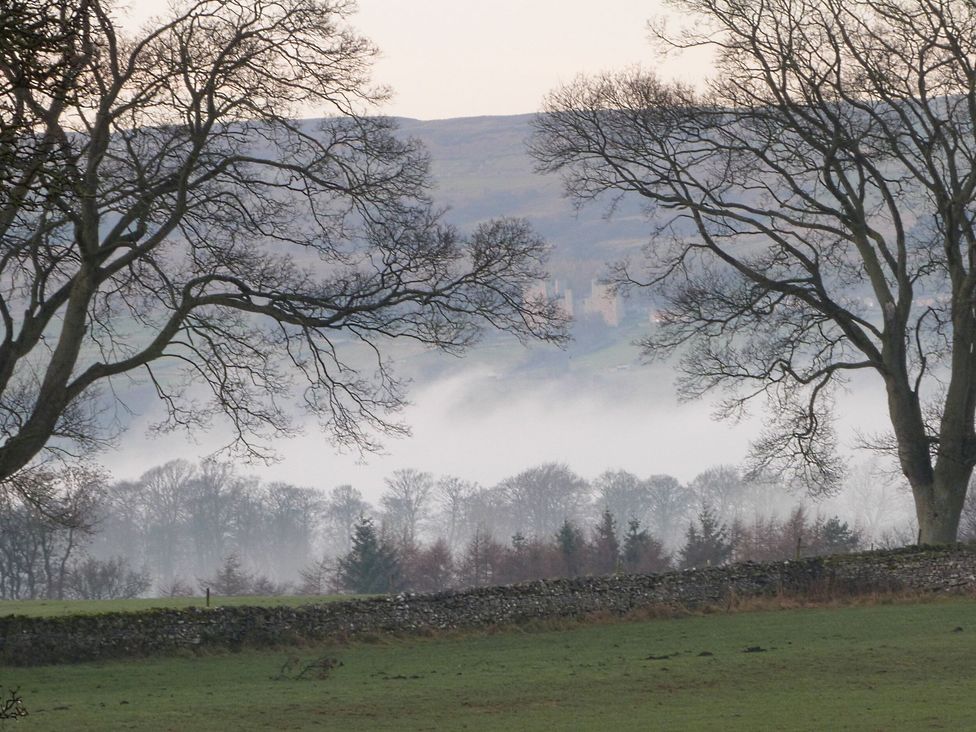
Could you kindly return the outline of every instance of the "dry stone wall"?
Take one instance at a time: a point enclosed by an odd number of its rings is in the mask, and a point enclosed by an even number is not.
[[[927,547],[770,563],[749,563],[652,575],[623,575],[534,581],[521,584],[424,595],[403,594],[363,600],[291,607],[234,607],[198,608],[46,618],[12,616],[0,617],[0,661],[9,664],[43,664],[168,653],[185,649],[234,648],[386,633],[414,633],[515,624],[548,619],[582,617],[596,612],[618,614],[655,606],[697,607],[728,602],[733,597],[743,598],[780,593],[861,593],[895,591],[964,592],[976,588],[976,546],[959,545],[948,547]]]

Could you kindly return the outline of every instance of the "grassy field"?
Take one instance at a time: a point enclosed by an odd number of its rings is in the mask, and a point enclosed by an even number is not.
[[[166,598],[115,600],[34,600],[0,601],[0,616],[17,614],[35,616],[54,616],[76,614],[94,614],[108,612],[131,612],[157,608],[170,608],[205,607],[204,597],[174,597]],[[367,596],[341,595],[329,595],[327,596],[279,596],[257,597],[253,596],[211,597],[211,607],[226,606],[254,605],[268,607],[287,606],[348,600]]]
[[[956,599],[923,603],[758,611],[639,621],[595,623],[557,630],[509,631],[460,637],[383,640],[350,645],[63,666],[0,669],[1,685],[18,687],[31,716],[9,725],[20,730],[452,730],[650,729],[689,730],[871,730],[976,729],[976,600]],[[296,671],[323,659],[336,664],[323,679],[313,672],[298,680]]]

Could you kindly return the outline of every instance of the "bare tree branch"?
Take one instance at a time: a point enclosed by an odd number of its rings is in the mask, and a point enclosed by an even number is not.
[[[672,0],[691,21],[676,35],[657,28],[658,39],[674,48],[711,47],[716,55],[716,73],[702,93],[639,70],[581,80],[552,93],[537,121],[532,150],[542,171],[562,173],[568,194],[579,202],[634,193],[669,218],[646,249],[642,264],[618,263],[610,272],[617,288],[655,287],[666,299],[660,327],[642,342],[649,355],[683,351],[681,391],[693,397],[718,388],[729,390],[723,411],[734,415],[753,397],[769,398],[772,415],[768,431],[755,446],[756,466],[789,469],[817,490],[832,491],[840,477],[829,407],[845,375],[856,370],[874,372],[885,386],[899,461],[915,492],[923,541],[954,541],[963,499],[976,458],[976,226],[976,9],[971,3],[942,0],[778,0],[752,4],[722,0]],[[945,385],[933,419],[928,407]]]
[[[383,358],[391,339],[408,338],[448,352],[470,347],[485,327],[503,329],[523,339],[564,340],[564,322],[554,302],[526,295],[545,273],[546,246],[523,221],[489,221],[467,236],[445,225],[430,200],[427,154],[417,141],[400,139],[391,120],[367,115],[388,92],[371,87],[369,72],[375,48],[346,25],[354,4],[345,0],[185,0],[134,37],[119,30],[110,0],[0,0],[0,435],[0,476],[10,476],[43,450],[80,440],[90,447],[98,437],[99,386],[125,375],[144,373],[169,411],[163,428],[204,426],[217,415],[229,419],[237,447],[255,456],[269,456],[269,439],[291,432],[296,409],[314,413],[336,442],[373,450],[378,434],[404,431],[391,415],[403,404],[403,392]],[[310,105],[323,112],[319,123],[294,119]],[[351,355],[364,345],[373,364]]]

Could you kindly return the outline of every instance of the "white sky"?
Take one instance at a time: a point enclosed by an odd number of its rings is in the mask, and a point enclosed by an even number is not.
[[[396,97],[382,112],[390,115],[429,119],[469,116],[519,114],[537,111],[546,92],[571,80],[578,74],[618,69],[637,64],[658,69],[665,75],[693,82],[708,70],[703,57],[660,60],[649,40],[647,21],[666,14],[662,0],[499,0],[358,0],[359,12],[350,20],[355,29],[378,45],[382,55],[375,67],[375,82],[392,87]],[[165,10],[166,0],[129,0],[131,10],[123,16],[135,23]]]
[[[647,20],[664,12],[662,0],[518,0],[359,0],[360,11],[354,22],[361,32],[378,45],[383,55],[376,67],[377,80],[392,86],[396,95],[388,113],[430,119],[464,116],[529,113],[537,111],[545,93],[583,72],[592,73],[640,64],[654,68],[659,60],[648,38]],[[681,75],[677,63],[668,62],[669,75]],[[691,71],[700,75],[702,69],[692,66]]]

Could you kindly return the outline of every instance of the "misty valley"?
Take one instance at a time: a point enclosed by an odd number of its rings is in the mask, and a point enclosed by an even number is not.
[[[913,540],[907,504],[895,485],[878,487],[864,474],[850,486],[857,503],[803,504],[776,484],[747,481],[730,465],[707,469],[685,486],[668,474],[641,478],[628,472],[608,470],[589,482],[559,463],[535,466],[487,487],[452,477],[405,469],[389,475],[375,504],[359,488],[345,484],[325,490],[257,480],[227,463],[174,460],[152,468],[134,481],[108,483],[97,473],[62,476],[68,487],[42,507],[8,498],[0,525],[0,600],[66,599],[103,600],[140,597],[310,595],[433,592],[549,578],[715,566],[734,561],[769,561],[905,545]],[[976,532],[976,509],[966,508],[964,531]]]
[[[651,0],[645,62],[608,70],[601,56],[627,44],[604,29],[634,8],[498,1],[473,7],[445,0],[406,4],[345,0],[0,0],[0,721],[39,730],[511,729],[975,729],[976,566],[976,4],[970,0]],[[552,43],[581,59],[534,90],[537,111],[423,120],[431,111],[502,95],[514,100],[551,72]],[[400,73],[422,61],[424,102],[400,106],[378,70]],[[370,41],[370,27],[390,31],[388,50]]]

